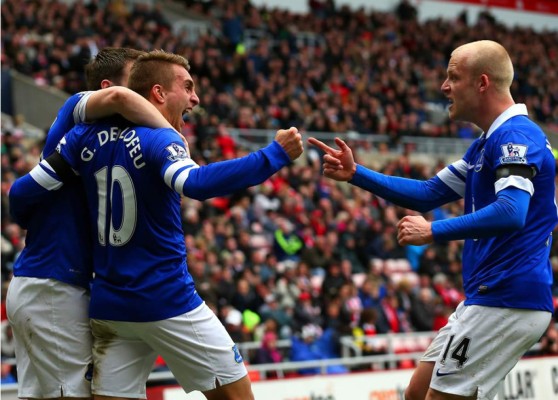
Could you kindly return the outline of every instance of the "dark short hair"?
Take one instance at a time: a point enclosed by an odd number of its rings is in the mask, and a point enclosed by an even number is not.
[[[101,82],[106,79],[111,81],[117,85],[127,86],[127,82],[122,82],[123,78],[124,69],[128,63],[133,62],[145,52],[129,48],[106,47],[100,50],[96,56],[85,66],[85,73],[88,90],[96,90],[101,88]]]

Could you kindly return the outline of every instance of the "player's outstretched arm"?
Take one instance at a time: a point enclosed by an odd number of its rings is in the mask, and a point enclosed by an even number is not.
[[[156,128],[170,128],[174,129],[171,124],[167,121],[154,105],[142,96],[135,92],[125,87],[119,86],[114,86],[107,88],[98,90],[92,93],[87,101],[85,110],[84,121],[90,122],[117,114],[121,115],[126,119],[135,124]]]
[[[426,212],[446,203],[459,199],[461,196],[444,183],[440,178],[436,176],[426,181],[390,176],[376,172],[356,163],[350,148],[343,140],[336,137],[335,141],[339,151],[314,138],[309,138],[308,142],[325,152],[323,159],[323,170],[324,176],[340,181],[346,181],[373,193],[397,205],[421,212]]]
[[[279,130],[274,141],[266,147],[240,158],[212,163],[207,165],[199,166],[193,160],[186,156],[187,152],[175,142],[168,147],[168,143],[164,144],[166,151],[172,153],[157,153],[162,167],[161,174],[167,185],[179,193],[197,200],[203,200],[214,197],[221,196],[262,183],[282,168],[288,165],[303,152],[303,146],[301,137],[295,127],[287,130]],[[164,158],[160,158],[160,154],[165,154]]]

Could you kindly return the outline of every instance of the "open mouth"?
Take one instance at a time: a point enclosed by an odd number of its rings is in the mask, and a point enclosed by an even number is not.
[[[192,110],[192,108],[187,108],[183,110],[182,115],[182,120],[184,121],[188,121],[190,117],[189,116]]]

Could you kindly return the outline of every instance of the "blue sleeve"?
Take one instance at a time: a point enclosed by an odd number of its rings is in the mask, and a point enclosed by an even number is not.
[[[491,153],[494,164],[493,168],[496,169],[500,167],[512,164],[519,165],[525,165],[533,167],[536,171],[540,171],[545,157],[545,154],[550,151],[546,146],[546,142],[542,136],[537,135],[533,132],[524,133],[518,130],[509,129],[511,130],[502,130],[494,133],[494,142],[490,144]]]
[[[59,142],[70,129],[76,124],[83,121],[86,101],[81,101],[82,99],[86,100],[92,92],[80,92],[68,98],[59,111],[56,118],[50,128],[47,135],[45,144],[42,155],[44,159],[49,156],[56,148]]]
[[[56,190],[62,187],[62,183],[54,172],[45,160],[44,160],[31,171],[31,172],[16,180],[10,189],[9,194],[9,203],[11,216],[15,222],[25,229],[29,221],[29,217],[37,204],[48,200],[51,195],[53,190]]]
[[[264,148],[241,158],[217,162],[200,166],[192,160],[176,132],[166,129],[159,129],[147,136],[149,143],[147,157],[159,166],[161,175],[168,186],[177,192],[193,199],[201,200],[226,195],[242,189],[262,183],[280,169],[291,162],[290,158],[276,140]]]
[[[217,162],[195,168],[191,170],[183,186],[183,194],[188,197],[199,200],[226,195],[242,189],[262,183],[283,167],[289,164],[291,160],[281,146],[275,141],[264,148],[241,158]]]
[[[373,193],[399,206],[422,212],[426,212],[449,202],[459,199],[460,195],[458,194],[447,185],[437,176],[425,181],[404,178],[385,175],[371,170],[357,164],[356,172],[350,183]]]
[[[432,222],[432,232],[435,241],[443,241],[478,238],[491,237],[517,230],[523,228],[527,215],[531,196],[528,192],[514,187],[509,187],[498,192],[496,201],[489,205],[475,212],[454,218],[436,221]]]

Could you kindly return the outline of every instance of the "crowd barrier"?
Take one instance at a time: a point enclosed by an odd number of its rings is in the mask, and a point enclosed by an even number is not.
[[[338,400],[342,399],[359,400],[404,400],[402,394],[411,376],[413,369],[436,332],[412,332],[396,334],[383,334],[357,339],[350,336],[341,337],[342,357],[335,359],[269,364],[247,365],[257,399],[276,400]],[[507,377],[497,400],[558,400],[558,356],[550,357],[532,357],[522,359]],[[205,398],[198,392],[187,394],[175,384],[174,377],[170,371],[157,371],[151,373],[148,382],[148,400],[197,400]],[[363,356],[360,344],[364,342],[380,346],[385,346],[387,354]],[[17,384],[2,385],[1,393],[3,400],[15,400],[17,396]],[[237,344],[246,360],[248,354],[260,347],[260,342],[247,342]],[[336,375],[327,374],[331,366],[342,366],[354,372]],[[278,340],[277,347],[288,354],[291,344],[291,340]],[[319,373],[310,377],[300,371],[318,368]],[[536,354],[540,347],[537,343],[529,353]]]
[[[412,375],[412,369],[373,372],[344,374],[340,375],[319,375],[315,376],[252,382],[252,387],[256,399],[274,400],[404,400],[404,390]],[[558,400],[558,357],[523,358],[507,376],[495,400]],[[187,394],[181,388],[174,385],[152,387],[148,389],[148,400],[200,400],[206,398],[198,391]]]

